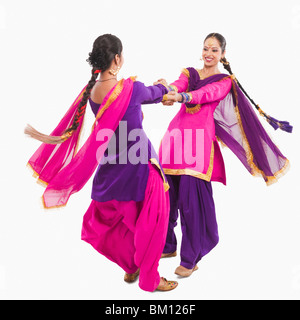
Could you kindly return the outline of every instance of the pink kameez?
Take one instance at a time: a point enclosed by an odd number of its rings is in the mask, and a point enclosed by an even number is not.
[[[220,101],[227,96],[231,89],[232,83],[232,79],[229,77],[221,81],[215,82],[196,91],[189,92],[192,97],[191,104],[197,104],[198,111],[193,114],[187,113],[185,104],[182,104],[181,108],[168,127],[168,131],[171,135],[175,133],[175,137],[177,131],[182,139],[182,150],[188,150],[191,145],[194,154],[197,147],[197,130],[202,129],[202,152],[201,153],[202,159],[193,163],[185,161],[185,156],[181,162],[176,160],[176,152],[178,152],[178,147],[169,139],[169,135],[165,135],[161,144],[159,154],[160,158],[165,174],[170,175],[190,175],[208,181],[217,181],[226,184],[226,179],[225,168],[223,159],[218,142],[215,135],[215,127],[213,114]],[[176,91],[181,92],[188,91],[189,79],[185,73],[182,73],[179,79],[171,84]],[[185,129],[192,129],[192,134],[191,139],[183,139]]]

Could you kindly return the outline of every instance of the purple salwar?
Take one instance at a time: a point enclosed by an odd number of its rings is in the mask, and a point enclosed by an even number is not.
[[[181,256],[181,265],[186,268],[191,269],[208,253],[218,244],[219,238],[211,183],[188,175],[167,175],[168,182],[170,186],[169,192],[170,200],[170,217],[166,242],[164,253],[168,253],[175,252],[177,248],[177,241],[174,229],[177,226],[178,212],[179,209],[180,215],[181,227],[182,231]]]
[[[197,127],[205,130],[206,134],[210,136],[211,141],[206,142],[206,146],[210,146],[213,140],[215,152],[204,152],[203,155],[210,161],[206,173],[190,170],[185,163],[177,164],[164,161],[161,147],[160,152],[160,158],[170,186],[170,221],[164,253],[171,253],[176,251],[177,243],[174,231],[178,217],[178,210],[180,211],[182,230],[181,265],[189,269],[193,268],[201,258],[216,246],[219,240],[214,203],[212,195],[211,180],[226,183],[223,159],[217,143],[216,138],[221,141],[233,152],[252,175],[258,175],[263,177],[268,186],[273,183],[285,173],[289,166],[289,161],[272,141],[260,122],[251,105],[237,84],[233,76],[228,76],[224,74],[217,74],[204,79],[200,78],[199,72],[193,68],[188,68],[183,70],[179,79],[170,85],[178,92],[189,92],[192,98],[190,103],[183,104],[181,108],[170,124],[168,130],[192,128],[197,129]],[[182,152],[183,148],[173,148],[175,152]],[[171,149],[172,145],[166,138],[167,144]],[[231,81],[229,89],[228,81]]]

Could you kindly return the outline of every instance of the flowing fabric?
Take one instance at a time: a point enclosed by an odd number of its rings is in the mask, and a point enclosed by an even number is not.
[[[70,138],[63,143],[57,145],[53,145],[44,143],[40,146],[27,163],[33,169],[35,177],[39,177],[39,181],[44,185],[47,185],[59,171],[70,163],[75,154],[77,150],[78,142],[84,118],[83,116],[77,129]],[[83,94],[87,86],[85,86],[73,103],[58,125],[50,135],[53,136],[61,136],[67,128],[69,128],[73,122],[78,106],[82,99]]]
[[[230,78],[232,83],[230,92],[225,97],[213,110],[213,116],[215,136],[235,154],[252,175],[262,176],[268,185],[276,181],[286,170],[289,166],[289,161],[280,151],[268,135],[254,111],[250,103],[238,86],[232,75]],[[194,91],[199,98],[204,91],[208,91],[211,85],[222,81],[229,76],[225,74],[217,74],[201,80],[197,70],[193,68],[186,68],[180,78],[176,83],[179,89],[179,93],[185,86],[192,95]],[[189,116],[201,119],[207,104],[209,107],[209,102],[200,106],[199,111]],[[196,104],[187,103],[185,108],[190,109],[197,108]],[[210,176],[207,174],[203,176],[199,175],[198,177],[207,181],[210,181]],[[178,114],[177,127],[180,128],[180,115],[181,109]],[[197,130],[197,122],[193,121],[194,125],[193,129]],[[192,145],[193,150],[196,150],[196,145]],[[209,114],[207,114],[207,121],[209,121]],[[216,143],[214,143],[215,148],[216,150]],[[191,175],[196,176],[193,172]],[[213,167],[209,166],[210,170]],[[220,157],[219,148],[218,151]],[[212,175],[215,169],[214,167]]]
[[[73,136],[68,140],[57,146],[43,144],[29,161],[29,163],[40,179],[48,184],[43,196],[43,200],[45,208],[57,207],[65,205],[72,194],[79,191],[86,184],[98,165],[106,149],[111,137],[118,126],[127,109],[131,97],[133,85],[133,81],[131,78],[119,81],[117,85],[108,93],[99,109],[93,129],[89,137],[85,143],[75,156],[75,148],[78,142],[77,140],[79,133],[75,132]],[[69,126],[76,112],[76,106],[81,100],[85,88],[52,134],[60,135]],[[98,134],[101,129],[105,129],[108,134],[105,141],[100,140]]]
[[[254,111],[250,103],[233,79],[232,80],[232,89],[231,94],[226,97],[219,105],[216,109],[214,115],[216,136],[237,156],[249,172],[255,176],[262,176],[268,186],[277,181],[278,178],[284,174],[289,165],[289,160],[283,155],[279,149],[273,142],[268,134],[265,130]]]
[[[112,200],[104,202],[100,202],[92,200],[91,204],[83,218],[82,235],[82,239],[93,246],[96,250],[118,265],[127,273],[135,273],[140,267],[139,284],[140,288],[147,291],[154,291],[157,287],[160,281],[158,270],[159,261],[164,247],[168,227],[169,209],[169,194],[165,192],[160,174],[154,165],[149,163],[149,175],[144,200],[139,202],[133,201],[122,201]]]

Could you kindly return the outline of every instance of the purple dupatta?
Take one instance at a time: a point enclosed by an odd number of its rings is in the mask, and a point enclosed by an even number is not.
[[[220,103],[215,110],[214,115],[215,129],[215,133],[218,139],[229,148],[239,159],[251,174],[257,176],[262,176],[268,185],[274,183],[283,174],[289,166],[289,161],[280,151],[276,145],[272,141],[260,122],[249,101],[243,93],[232,76],[232,87],[231,91]],[[225,74],[217,74],[202,80],[200,79],[199,74],[194,68],[188,68],[190,75],[189,87],[188,91],[196,90],[210,83],[222,80],[225,77],[229,77]],[[187,105],[191,107],[194,105]]]

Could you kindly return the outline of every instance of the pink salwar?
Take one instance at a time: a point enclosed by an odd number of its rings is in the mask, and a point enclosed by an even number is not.
[[[143,290],[152,292],[156,289],[160,281],[160,276],[158,270],[159,261],[165,244],[169,217],[169,193],[165,192],[161,175],[153,165],[149,164],[149,175],[144,200],[139,202],[131,201],[120,201],[114,200],[103,202],[92,201],[83,219],[82,234],[81,239],[90,244],[99,252],[118,265],[127,273],[135,273],[140,267],[139,286]]]

